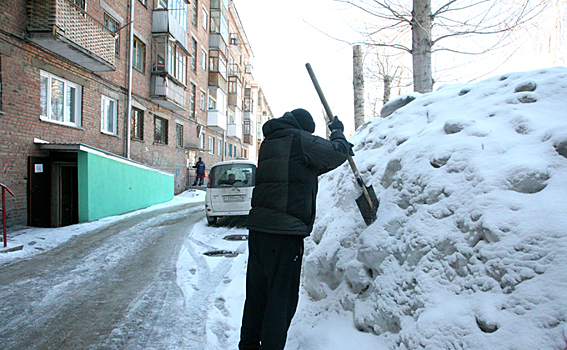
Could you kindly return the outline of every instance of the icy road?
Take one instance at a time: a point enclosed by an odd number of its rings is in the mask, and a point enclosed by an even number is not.
[[[211,326],[211,311],[222,314],[228,312],[222,303],[226,301],[218,296],[219,288],[231,282],[230,272],[233,261],[240,261],[238,268],[242,270],[244,255],[238,259],[206,257],[203,253],[214,248],[210,240],[227,232],[246,232],[243,228],[206,227],[202,203],[186,203],[181,205],[125,217],[77,236],[57,248],[0,266],[0,345],[4,349],[210,349],[211,333],[215,339],[212,343],[221,344],[234,335],[235,329],[222,329],[228,326],[218,322]],[[236,248],[242,249],[243,242],[226,242]],[[216,259],[212,267],[205,259]],[[184,266],[181,260],[190,260]]]

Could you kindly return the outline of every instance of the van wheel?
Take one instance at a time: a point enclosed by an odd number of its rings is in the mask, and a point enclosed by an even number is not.
[[[208,224],[211,225],[212,225],[216,224],[217,220],[217,217],[215,216],[206,216]]]

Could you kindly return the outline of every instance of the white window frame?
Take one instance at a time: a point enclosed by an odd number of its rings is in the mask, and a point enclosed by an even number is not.
[[[217,155],[222,156],[222,141],[223,140],[219,139],[217,141]]]
[[[201,68],[206,71],[207,69],[207,60],[208,62],[207,54],[207,50],[202,47],[201,62]]]
[[[209,136],[209,152],[210,154],[214,154],[215,142],[215,138],[213,136]]]
[[[200,108],[202,111],[206,111],[207,107],[207,96],[205,91],[201,89],[200,100]]]
[[[205,149],[205,137],[204,133],[201,133],[199,137],[200,141],[200,147],[201,149]]]
[[[117,109],[118,101],[105,95],[101,95],[101,132],[107,134],[113,135],[117,135],[118,133]],[[111,111],[112,115],[108,116],[109,106]]]
[[[203,7],[202,10],[203,15],[202,16],[202,26],[205,31],[208,30],[208,13],[205,7]]]
[[[40,91],[40,120],[74,127],[81,127],[82,123],[81,113],[82,99],[82,86],[42,70],[40,72],[40,90],[46,81],[45,92]],[[53,114],[53,108],[52,104],[53,100],[51,87],[54,80],[60,81],[63,85],[63,100],[62,105],[61,118],[59,118]],[[70,89],[74,89],[74,98],[69,96]]]

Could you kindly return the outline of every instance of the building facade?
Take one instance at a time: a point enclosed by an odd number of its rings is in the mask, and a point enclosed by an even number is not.
[[[246,91],[259,90],[253,79],[250,62],[253,56],[234,4],[224,0],[6,0],[0,3],[0,182],[13,190],[15,197],[6,198],[7,225],[61,226],[125,212],[168,200],[174,195],[183,191],[194,181],[194,165],[200,156],[209,167],[217,161],[232,159],[256,159],[258,114],[246,113]],[[270,110],[266,103],[261,110]]]

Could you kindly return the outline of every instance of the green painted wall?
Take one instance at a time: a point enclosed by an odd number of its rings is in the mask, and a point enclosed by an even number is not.
[[[78,151],[78,176],[79,222],[93,221],[102,218],[132,211],[171,200],[174,195],[174,176],[170,175],[145,167],[141,167],[127,160],[121,161],[115,158],[82,151]]]

